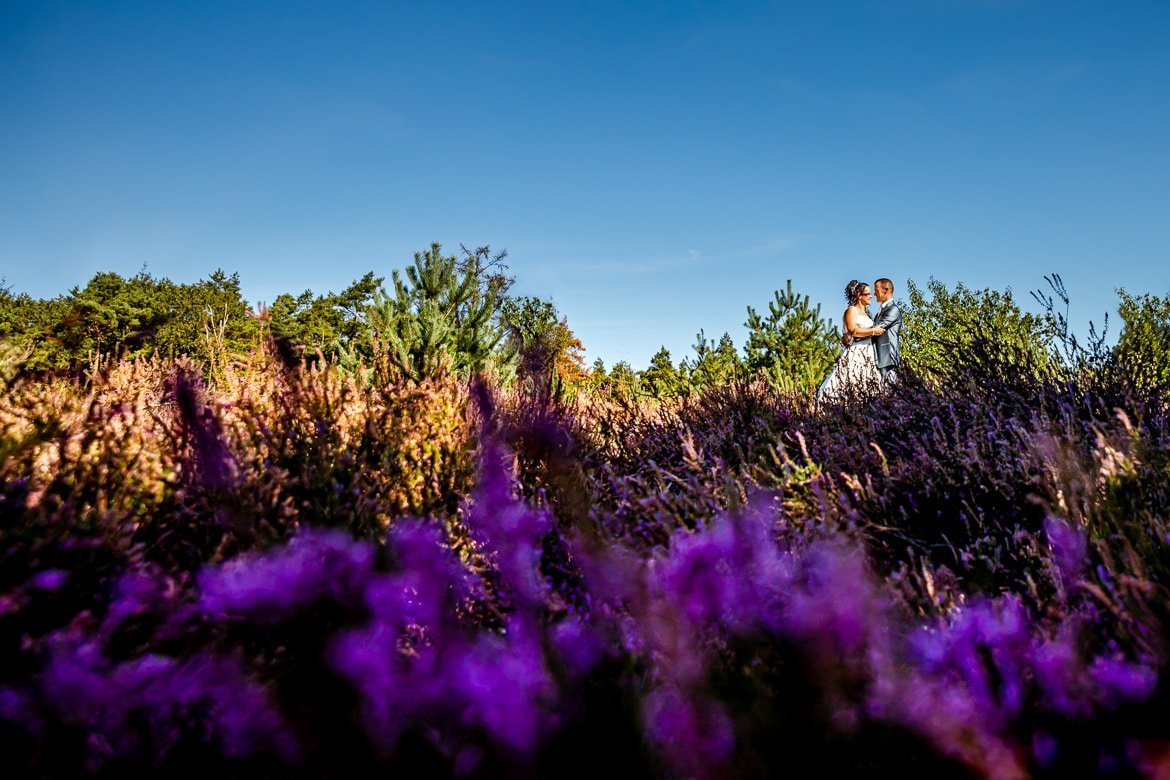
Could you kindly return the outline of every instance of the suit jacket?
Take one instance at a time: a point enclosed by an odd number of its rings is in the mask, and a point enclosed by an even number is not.
[[[874,327],[885,327],[885,333],[880,336],[874,337],[875,353],[876,361],[879,368],[893,368],[898,366],[900,362],[900,335],[902,316],[901,310],[896,303],[890,301],[889,305],[880,310],[874,322]]]

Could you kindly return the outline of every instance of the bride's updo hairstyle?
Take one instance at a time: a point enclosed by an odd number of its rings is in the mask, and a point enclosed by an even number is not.
[[[846,287],[844,292],[848,303],[852,305],[856,304],[862,291],[869,285],[855,279],[850,281]]]

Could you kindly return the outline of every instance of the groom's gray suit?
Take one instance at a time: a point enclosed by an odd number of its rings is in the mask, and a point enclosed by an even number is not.
[[[900,364],[900,334],[902,314],[896,303],[891,298],[879,311],[874,321],[874,327],[886,328],[882,335],[873,337],[876,362],[882,374],[883,384],[887,386],[895,384],[897,380],[897,371]]]

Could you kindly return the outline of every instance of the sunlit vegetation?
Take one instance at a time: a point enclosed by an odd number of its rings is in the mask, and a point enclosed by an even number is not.
[[[805,766],[834,771],[997,777],[1152,774],[1170,769],[1167,673],[1170,667],[1170,421],[1167,414],[1170,298],[1122,293],[1117,344],[1068,333],[1059,277],[1029,315],[1005,292],[907,284],[904,379],[892,394],[816,409],[812,393],[838,350],[833,324],[789,286],[747,316],[745,346],[699,334],[693,354],[676,361],[663,349],[645,370],[585,363],[583,346],[552,302],[512,296],[502,257],[482,248],[447,257],[436,244],[386,281],[368,274],[338,294],[303,292],[252,310],[241,300],[238,279],[218,272],[196,285],[107,273],[52,301],[0,292],[0,738],[7,772],[37,776],[158,772],[325,776],[397,772],[430,776],[539,775],[768,776]]]

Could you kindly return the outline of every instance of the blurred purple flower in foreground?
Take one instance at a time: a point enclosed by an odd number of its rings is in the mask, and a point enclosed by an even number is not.
[[[452,656],[448,674],[451,681],[451,704],[461,709],[464,724],[481,726],[495,741],[523,755],[534,750],[553,703],[554,687],[546,669],[538,629],[522,619],[510,621],[503,637],[485,633],[474,643],[458,649]]]
[[[1052,555],[1058,569],[1063,587],[1067,590],[1076,583],[1085,567],[1087,561],[1086,552],[1086,541],[1084,533],[1063,518],[1048,516],[1044,522],[1044,529],[1052,551]]]
[[[495,553],[495,562],[518,607],[532,608],[542,604],[546,589],[540,570],[541,540],[553,527],[552,517],[546,512],[530,507],[515,497],[504,451],[488,444],[480,462],[480,483],[472,495],[466,519],[479,541]]]
[[[60,590],[69,580],[69,573],[58,569],[48,569],[38,573],[31,578],[29,584],[32,588],[41,590],[50,591]]]
[[[266,692],[233,661],[204,653],[180,660],[152,654],[119,664],[109,662],[95,643],[58,636],[49,663],[42,677],[42,687],[63,721],[86,728],[90,753],[86,768],[98,770],[108,759],[132,757],[149,762],[160,762],[182,737],[196,735],[221,750],[225,756],[236,758],[263,752],[274,753],[287,763],[295,760],[300,750],[277,710],[270,704]],[[202,726],[192,730],[192,719]]]
[[[677,768],[689,774],[693,773],[702,776],[710,775],[729,758],[735,746],[733,727],[722,705],[708,699],[691,700],[671,688],[661,688],[648,694],[643,702],[643,717],[648,737],[662,749]]]
[[[278,622],[288,615],[325,597],[346,605],[359,599],[373,567],[374,553],[370,544],[353,540],[346,532],[308,529],[295,536],[286,546],[260,555],[242,555],[216,568],[205,570],[200,579],[199,608],[208,615],[245,617],[261,622]]]
[[[655,563],[651,588],[656,595],[679,605],[685,617],[697,627],[704,627],[713,622],[718,622],[737,634],[762,629],[776,630],[780,607],[792,578],[791,561],[785,561],[770,534],[771,526],[768,518],[760,512],[751,512],[741,516],[725,515],[715,518],[708,527],[697,533],[679,531],[673,537],[669,554]]]

